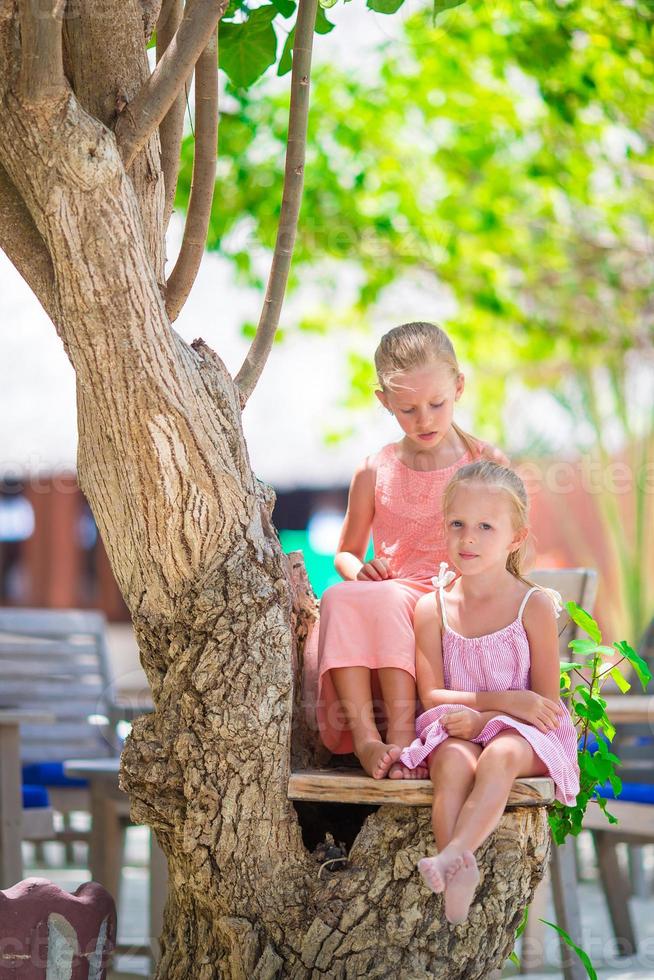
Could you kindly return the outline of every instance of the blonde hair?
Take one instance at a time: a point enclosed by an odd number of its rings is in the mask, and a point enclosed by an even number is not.
[[[489,460],[483,459],[466,465],[458,469],[447,485],[443,495],[443,512],[446,517],[456,488],[461,485],[480,484],[485,487],[504,492],[512,507],[512,522],[515,531],[529,526],[529,500],[525,486],[519,475],[509,468]],[[507,556],[506,569],[519,580],[530,586],[537,585],[523,576],[522,569],[527,552],[527,538],[519,547]]]
[[[374,359],[378,382],[382,390],[393,388],[394,378],[397,374],[419,368],[434,362],[447,365],[455,379],[461,373],[452,342],[446,333],[438,326],[429,322],[409,322],[393,328],[383,336],[375,352]],[[473,458],[480,457],[480,449],[472,436],[465,432],[453,421],[451,425]]]

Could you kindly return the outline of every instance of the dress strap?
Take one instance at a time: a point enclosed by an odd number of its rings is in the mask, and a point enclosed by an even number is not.
[[[438,593],[442,618],[443,624],[445,630],[449,629],[445,607],[443,589],[453,581],[456,577],[456,573],[448,569],[446,562],[440,562],[439,574],[431,579],[431,581]]]
[[[442,619],[444,630],[446,631],[449,629],[446,612],[443,593],[443,586],[440,586],[438,591],[439,601]]]
[[[556,590],[540,586],[533,586],[528,591],[523,598],[518,615],[518,620],[522,623],[522,615],[527,602],[532,593],[538,591],[545,593],[552,603],[556,617],[558,618],[563,610],[563,602],[561,594]]]
[[[538,586],[532,586],[528,591],[523,598],[521,605],[519,609],[518,615],[517,619],[522,623],[522,617],[524,609],[528,600],[533,593],[540,590]]]

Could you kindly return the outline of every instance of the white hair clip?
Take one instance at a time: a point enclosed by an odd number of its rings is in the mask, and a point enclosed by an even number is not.
[[[435,589],[438,589],[446,587],[456,578],[456,573],[448,568],[447,562],[441,562],[438,575],[432,578],[431,582]]]

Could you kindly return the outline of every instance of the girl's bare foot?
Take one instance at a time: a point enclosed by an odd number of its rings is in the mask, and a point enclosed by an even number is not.
[[[461,924],[467,918],[469,910],[479,879],[479,872],[475,857],[471,851],[464,851],[462,855],[462,862],[459,868],[448,877],[445,888],[445,914],[448,921],[454,925]]]
[[[437,894],[444,891],[448,881],[462,865],[463,861],[461,853],[449,845],[435,857],[421,859],[418,863],[418,869],[428,887]]]
[[[381,740],[377,741],[372,740],[359,747],[355,747],[355,752],[365,771],[374,779],[381,779],[387,776],[391,767],[398,760],[402,750],[398,745],[388,745]]]
[[[407,779],[411,780],[422,779],[424,780],[429,778],[427,767],[421,765],[412,770],[401,762],[393,764],[390,769],[388,775],[390,779]]]

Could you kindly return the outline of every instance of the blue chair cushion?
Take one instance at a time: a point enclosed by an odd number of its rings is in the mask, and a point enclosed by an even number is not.
[[[87,781],[82,779],[70,778],[65,775],[62,762],[46,762],[29,764],[22,767],[22,774],[23,782],[43,786],[76,788],[82,788],[88,785]]]
[[[47,789],[43,786],[26,784],[22,786],[22,802],[23,808],[39,808],[48,807],[50,802]]]
[[[597,787],[601,796],[607,799],[617,799],[622,802],[633,802],[647,804],[654,804],[654,784],[646,784],[627,782],[623,782],[621,792],[617,798],[609,782]]]

